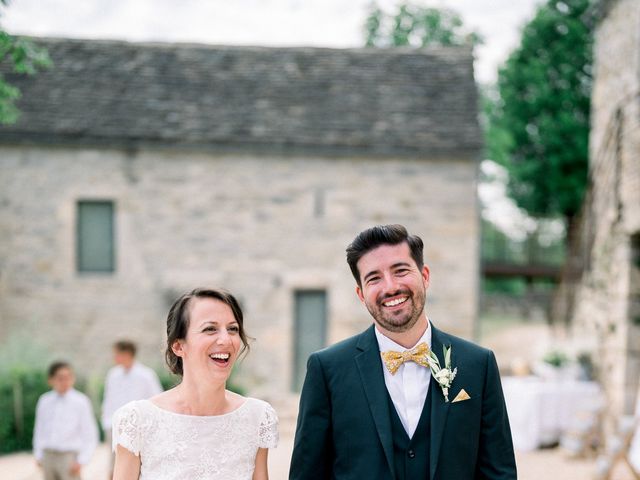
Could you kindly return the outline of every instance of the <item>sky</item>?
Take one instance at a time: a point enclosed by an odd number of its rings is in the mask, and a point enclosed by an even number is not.
[[[38,36],[115,39],[132,41],[179,42],[238,45],[335,47],[340,48],[361,47],[364,43],[363,25],[372,0],[9,0],[9,6],[1,10],[0,24],[10,33]],[[495,82],[499,67],[518,44],[522,26],[533,17],[536,8],[543,0],[412,0],[417,4],[454,9],[459,13],[468,28],[481,34],[485,42],[475,50],[475,75],[478,82],[483,84]],[[483,163],[483,175],[494,180],[485,182],[478,188],[484,216],[513,238],[521,239],[532,227],[531,221],[505,196],[504,173],[491,161]],[[393,11],[399,0],[378,0],[377,4],[387,11]]]
[[[3,8],[0,22],[9,33],[61,37],[119,39],[134,41],[190,42],[216,44],[282,46],[358,47],[363,45],[363,26],[371,0],[66,0],[10,0],[8,8]],[[466,26],[480,33],[486,42],[476,50],[476,78],[481,84],[495,81],[498,67],[518,43],[521,27],[532,17],[536,6],[543,0],[413,0],[417,4],[450,8],[460,13]],[[378,4],[390,11],[397,4],[397,0],[379,0]]]

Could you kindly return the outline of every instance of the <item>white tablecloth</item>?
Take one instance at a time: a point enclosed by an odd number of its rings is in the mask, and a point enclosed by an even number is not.
[[[629,455],[629,459],[636,471],[640,472],[640,391],[639,389],[635,410],[635,415],[637,424],[634,436],[631,443]]]
[[[570,426],[580,412],[593,411],[602,401],[602,394],[600,386],[594,382],[570,380],[544,380],[537,377],[503,377],[502,382],[515,449],[521,451],[529,451],[544,445],[558,442],[562,433]]]

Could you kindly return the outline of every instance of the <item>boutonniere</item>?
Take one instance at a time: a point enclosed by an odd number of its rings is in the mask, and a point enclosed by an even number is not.
[[[432,375],[441,387],[446,402],[448,402],[448,393],[452,383],[457,373],[457,367],[452,370],[451,365],[451,346],[447,347],[443,346],[444,360],[444,368],[441,367],[437,357],[433,351],[430,352],[430,359],[429,364]]]

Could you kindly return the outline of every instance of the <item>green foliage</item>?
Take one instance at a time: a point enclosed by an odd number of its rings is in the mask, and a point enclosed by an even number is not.
[[[164,391],[171,389],[181,382],[181,377],[178,376],[171,373],[165,369],[157,370],[156,371],[162,387]]]
[[[536,279],[531,284],[527,284],[526,279],[519,277],[507,278],[493,278],[489,277],[482,280],[482,294],[503,294],[515,297],[521,297],[530,292],[541,293],[549,293],[553,291],[556,285],[552,280],[542,279]]]
[[[569,359],[565,353],[560,351],[555,350],[549,352],[544,356],[543,361],[548,364],[554,367],[558,368],[562,367],[568,363]]]
[[[500,107],[501,103],[499,93],[496,85],[484,85],[479,88],[480,98],[480,122],[483,129],[484,136],[485,158],[488,158],[503,166],[509,166],[509,153],[514,147],[513,140],[509,130],[502,125],[501,120],[503,114]]]
[[[558,266],[563,264],[565,257],[565,246],[561,238],[549,238],[544,235],[546,224],[543,220],[539,220],[535,230],[528,233],[526,237],[520,240],[509,237],[489,221],[483,219],[481,225],[481,257],[484,262],[500,262],[523,265],[530,264],[537,264]]]
[[[0,64],[5,64],[9,66],[10,71],[21,74],[34,74],[37,70],[51,66],[51,61],[46,51],[27,39],[13,36],[5,32],[0,25]],[[19,113],[15,103],[20,97],[20,91],[15,87],[6,82],[4,77],[0,71],[0,124],[5,124],[14,123],[17,119]],[[0,6],[7,5],[8,0],[0,0]]]
[[[46,368],[31,367],[15,369],[11,371],[4,371],[0,373],[0,418],[0,454],[32,449],[32,441],[37,401],[42,394],[50,390],[47,380]],[[74,388],[87,394],[87,385],[84,379],[78,378]]]
[[[504,164],[509,173],[509,193],[519,206],[535,217],[561,215],[571,220],[580,209],[587,181],[590,94],[592,82],[592,55],[593,23],[589,16],[589,0],[549,0],[537,10],[533,20],[525,26],[520,45],[511,55],[499,73],[498,84],[499,97],[492,99],[490,94],[485,96],[485,101],[494,103],[484,105],[484,112],[489,115],[487,143],[489,157]]]
[[[511,295],[517,297],[522,296],[526,293],[527,287],[525,280],[521,278],[483,278],[482,283],[482,293],[495,293]]]
[[[45,346],[33,339],[32,331],[37,328],[39,322],[35,319],[25,321],[21,329],[14,332],[0,344],[0,453],[5,453],[31,449],[36,406],[39,396],[51,389],[47,383],[47,370],[52,358],[50,353]],[[79,376],[76,381],[75,388],[86,393],[91,397],[91,385]]]
[[[239,384],[235,378],[235,375],[232,371],[232,374],[228,380],[226,384],[226,388],[231,391],[243,396],[246,395],[246,389],[240,384]]]
[[[0,374],[0,426],[0,453],[6,453],[31,449],[32,435],[35,419],[35,409],[39,396],[48,390],[46,371],[39,369],[17,371],[11,374],[5,373]]]
[[[430,45],[450,46],[455,45],[475,45],[482,42],[480,35],[474,32],[465,31],[461,17],[454,10],[424,7],[407,2],[399,3],[394,13],[386,13],[373,1],[365,23],[365,39],[367,46],[376,47],[404,46],[423,47]]]

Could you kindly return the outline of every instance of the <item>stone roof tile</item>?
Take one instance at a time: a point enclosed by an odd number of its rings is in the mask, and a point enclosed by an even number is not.
[[[473,77],[473,60],[470,48],[456,47],[420,49],[347,49],[238,47],[183,44],[145,44],[110,41],[56,39],[34,39],[48,50],[55,66],[31,77],[7,73],[7,65],[0,67],[7,80],[21,89],[23,97],[17,104],[23,114],[15,125],[0,127],[0,143],[91,144],[115,146],[134,146],[144,144],[187,146],[228,149],[258,149],[299,150],[392,155],[446,156],[457,155],[476,157],[482,144],[477,117],[477,92]]]

